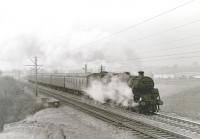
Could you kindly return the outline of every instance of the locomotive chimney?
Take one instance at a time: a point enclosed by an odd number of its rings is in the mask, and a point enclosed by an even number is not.
[[[138,74],[139,77],[144,77],[144,71],[139,71]]]

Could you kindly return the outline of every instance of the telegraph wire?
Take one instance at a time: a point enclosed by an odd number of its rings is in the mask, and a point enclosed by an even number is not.
[[[176,42],[182,42],[183,40],[193,39],[193,38],[196,38],[199,39],[198,37],[200,37],[200,34],[197,34],[197,35],[192,35],[191,37],[183,37],[183,38],[175,39],[175,40],[171,40],[172,41],[158,42],[158,43],[156,43],[155,44],[153,43],[153,44],[151,44],[151,49],[153,47],[154,48],[154,46],[157,46],[159,44],[159,45],[166,45],[166,44],[170,44],[175,42],[176,43]],[[141,46],[144,46],[144,45],[141,45]],[[133,47],[136,48],[136,47]],[[148,45],[149,45],[149,44]],[[148,47],[149,47],[149,46]],[[146,48],[145,49],[146,49]]]
[[[172,43],[181,41],[191,39],[198,37],[200,37],[200,34],[196,34],[198,35],[193,35],[189,37],[186,37],[173,40],[169,41],[162,42],[160,43],[161,42],[157,43],[158,44],[162,44],[160,45],[167,44],[171,44]],[[155,45],[156,45],[156,44],[152,44]]]
[[[176,26],[162,31],[150,34],[151,35],[147,35],[143,37],[142,37],[132,40],[133,41],[139,41],[147,39],[155,36],[161,34],[172,31],[182,28],[186,26],[194,24],[199,22],[200,24],[200,19],[196,20],[195,20],[191,22]]]
[[[159,57],[155,57],[143,58],[130,59],[128,60],[141,61],[152,61],[157,60],[161,61],[162,58],[162,60],[165,59],[172,59],[170,58],[174,59],[172,58],[176,59],[181,57],[173,57],[175,56],[179,56],[177,55],[172,55],[174,56],[170,56],[166,57],[168,56]],[[200,55],[194,55],[190,56],[180,55],[182,57],[189,58],[196,57],[200,57]]]
[[[95,40],[90,42],[86,44],[83,45],[88,45],[94,43],[98,41],[103,40],[107,38],[109,38],[119,34],[127,31],[131,29],[135,28],[140,25],[145,24],[145,23],[155,19],[164,15],[172,12],[191,3],[195,1],[196,0],[192,0],[188,1],[179,5],[175,7],[160,13],[152,17],[146,19],[142,21],[130,26],[120,30],[109,35]]]
[[[172,57],[165,57],[157,59],[141,59],[143,58],[139,59],[139,58],[136,60],[134,61],[141,62],[147,62],[145,61],[152,62],[161,62],[166,61],[170,61],[174,60],[172,61],[181,60],[190,60],[192,58],[200,58],[200,55],[195,55],[193,56],[186,56]],[[125,64],[126,64],[127,67],[127,63],[131,63],[130,62],[126,62],[128,61],[124,62],[119,62]]]
[[[117,32],[113,34],[110,35],[114,36],[113,35],[121,33],[136,27],[139,25],[141,25],[154,19],[158,17],[162,16],[171,12],[177,9],[187,5],[195,1],[196,0],[191,0],[187,2],[179,5],[174,8],[171,9],[163,12],[155,16],[149,18],[145,20],[140,22],[128,27]]]
[[[164,51],[174,50],[182,48],[187,48],[192,47],[198,45],[200,45],[200,42],[196,42],[194,43],[193,43],[189,45],[184,45],[173,47],[168,48],[158,49],[156,50],[166,50]],[[140,51],[142,52],[153,52],[150,50],[145,50],[147,49]],[[180,49],[183,50],[188,50],[186,49]],[[140,48],[140,50],[141,50],[141,49]]]
[[[145,24],[147,22],[151,21],[155,19],[171,12],[177,9],[185,6],[195,1],[196,0],[192,0],[188,1],[173,8],[160,13],[160,14],[157,15],[146,19],[140,22],[135,24],[123,29],[111,34],[112,35],[106,36],[104,37],[93,41],[86,44],[84,45],[87,45],[98,41],[103,40],[107,38],[109,38],[119,34],[127,31],[131,29],[135,28],[140,25]],[[184,27],[188,25],[194,24],[195,23],[200,22],[200,20],[198,20],[188,23],[178,26],[174,27],[164,31],[158,33],[164,33],[165,32],[166,32],[180,28]],[[149,35],[138,39],[136,40],[142,40],[150,37]],[[156,33],[154,33],[153,35],[158,34]],[[151,36],[152,37],[152,33]]]
[[[124,32],[134,28],[140,25],[145,24],[145,23],[155,19],[159,17],[169,13],[177,9],[185,6],[195,1],[196,0],[191,0],[189,1],[184,3],[177,6],[176,7],[166,11],[162,12],[161,13],[157,15],[146,19],[140,22],[135,24],[123,29],[111,34],[112,35],[106,36],[104,37],[90,42],[86,44],[83,45],[88,45],[92,43],[94,43],[98,41],[103,40],[107,38],[112,37],[116,35]],[[167,32],[181,28],[185,27],[186,26],[194,24],[200,22],[200,19],[196,20],[195,20],[191,22],[176,26],[165,30],[160,32],[154,33],[150,35],[145,36],[134,40],[135,41],[143,40],[147,38],[152,37],[158,34]]]
[[[142,59],[156,58],[166,57],[173,56],[181,55],[186,54],[192,54],[199,53],[200,51],[200,50],[196,50],[196,51],[185,52],[179,53],[175,53],[166,55],[162,55],[152,56],[140,58],[133,59],[133,60]]]
[[[162,61],[173,61],[171,60],[176,61],[176,60],[183,61],[190,60],[192,58],[200,58],[200,55],[196,55],[192,56],[182,56],[174,58],[175,57],[170,57],[166,59],[166,56],[164,60],[163,58]],[[147,61],[155,63],[156,62],[161,62],[161,60],[159,59],[151,59],[139,60],[139,59],[135,61],[139,62],[143,62]],[[125,62],[119,62],[124,65],[120,65],[119,67],[130,67],[128,66],[130,64],[131,63],[127,61]],[[128,63],[128,65],[127,64]]]
[[[168,61],[175,60],[173,61],[177,60],[181,60],[184,59],[191,60],[188,58],[200,58],[200,55],[195,55],[193,56],[187,56],[173,57],[168,57],[162,58],[161,57],[162,61],[167,61],[170,60]],[[140,61],[138,57],[138,61],[137,59],[136,61],[144,62],[142,61],[148,61],[161,62],[160,58],[158,59],[142,59],[142,57]]]

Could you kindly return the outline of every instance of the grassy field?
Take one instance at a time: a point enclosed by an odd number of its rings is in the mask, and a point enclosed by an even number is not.
[[[164,105],[161,107],[162,111],[172,112],[180,115],[200,120],[200,96],[200,81],[196,80],[179,80],[175,81],[168,81],[157,83],[157,87],[159,88],[161,96],[164,102]]]

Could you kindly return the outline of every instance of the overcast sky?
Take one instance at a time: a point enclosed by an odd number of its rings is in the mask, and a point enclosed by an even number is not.
[[[200,40],[200,1],[182,0],[0,0],[0,7],[0,69],[22,69],[27,68],[23,65],[31,64],[30,58],[38,55],[40,63],[44,65],[44,68],[60,69],[67,70],[81,68],[86,63],[91,67],[96,67],[101,64],[105,65],[109,69],[118,69],[122,70],[133,69],[141,69],[146,66],[151,66],[181,64],[187,65],[200,60]],[[144,21],[159,14],[174,8],[187,2],[187,4],[161,16],[156,17],[149,21],[142,23]],[[140,24],[127,30],[117,34],[114,33],[139,23]]]

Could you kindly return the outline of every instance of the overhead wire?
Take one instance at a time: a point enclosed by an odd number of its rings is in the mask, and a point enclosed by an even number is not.
[[[162,31],[150,34],[151,35],[146,35],[146,36],[135,39],[131,40],[134,41],[138,41],[145,40],[145,39],[153,37],[161,34],[164,33],[176,30],[187,26],[190,25],[197,23],[200,23],[200,19],[196,19],[198,20],[195,20],[191,22],[176,26]]]
[[[181,47],[181,50],[187,50],[190,46],[191,47],[195,46],[200,45],[200,42],[197,42],[193,43],[189,45],[188,44],[186,45],[181,45],[173,47],[167,48],[156,49],[157,51],[160,50],[165,50],[166,51],[180,49]],[[146,49],[141,52],[152,52],[152,50],[147,49],[149,50]],[[185,49],[186,47],[187,49]],[[140,48],[140,50],[141,50],[141,49]]]
[[[167,57],[152,59],[141,59],[143,58],[139,59],[139,58],[134,61],[137,62],[144,62],[148,61],[149,62],[154,62],[152,63],[157,62],[170,61],[174,60],[173,61],[179,60],[177,61],[184,60],[191,60],[191,58],[200,58],[200,55],[194,55],[192,56],[185,56],[171,57]],[[122,62],[122,61],[118,63],[120,63],[123,64],[121,63],[126,64],[126,66],[128,66],[127,63],[130,64],[130,62],[126,60],[126,62]]]
[[[142,21],[130,26],[113,33],[107,36],[97,39],[86,44],[83,45],[88,45],[96,42],[99,41],[103,40],[107,38],[113,37],[117,35],[127,31],[133,29],[137,27],[153,20],[157,18],[172,12],[178,9],[179,8],[183,7],[195,1],[196,0],[190,0],[186,2],[179,5],[175,7],[160,13],[152,17],[146,19]],[[192,25],[192,24],[200,22],[200,19],[193,21],[188,23],[173,27],[163,31],[151,34],[134,40],[132,41],[142,40],[156,35],[157,34],[168,32],[174,30],[190,25]],[[137,58],[140,59],[140,60],[145,58]],[[159,57],[158,55],[157,57]],[[161,57],[163,57],[162,55]],[[148,58],[147,56],[146,58]],[[133,60],[135,60],[134,58]]]
[[[153,33],[149,35],[147,35],[143,37],[138,38],[131,41],[137,41],[146,39],[152,37],[156,35],[160,35],[162,33],[171,32],[169,31],[174,31],[174,30],[182,28],[196,23],[200,23],[200,19],[196,19],[198,20],[194,20],[192,21],[181,25],[175,26],[171,28],[169,28],[165,30],[159,32]],[[167,13],[172,11],[176,9],[186,5],[194,1],[192,0],[193,1],[189,1],[181,5],[177,6],[177,7],[162,13],[158,15],[143,21],[139,23],[126,28],[120,31],[116,32],[116,34],[121,33],[130,29],[133,27],[135,27],[141,24],[146,23],[146,22],[158,17],[162,15],[167,14]],[[164,50],[167,50],[180,48],[183,46],[179,46],[174,48],[168,48]],[[152,56],[155,57],[162,57],[171,56],[174,54],[169,54],[171,55],[159,56]],[[104,37],[100,39],[93,41],[94,42],[107,38],[109,36],[105,37]],[[114,34],[109,35],[110,38],[112,36],[115,35],[115,32]],[[151,58],[153,57],[144,57],[146,58],[142,58],[142,59]],[[185,38],[181,39],[179,40],[184,40]],[[197,44],[192,44],[195,45]],[[177,41],[176,39],[175,41]],[[140,57],[139,59],[141,59]]]
[[[162,45],[169,44],[179,42],[190,39],[192,39],[200,37],[200,34],[196,34],[194,35],[190,35],[192,36],[180,38],[168,41],[160,42],[153,44],[151,44],[155,46],[159,44]],[[148,45],[149,45],[149,44],[148,43]]]
[[[173,61],[186,59],[187,60],[192,60],[189,58],[200,58],[200,55],[195,55],[193,56],[184,56],[172,57],[168,57],[162,58],[162,61],[169,61],[173,60]],[[159,58],[155,59],[141,59],[139,60],[139,57],[138,60],[135,61],[139,61],[141,61],[139,62],[146,61],[160,62],[161,62],[161,58],[157,59]]]
[[[104,39],[112,37],[119,34],[127,31],[131,29],[136,28],[136,27],[146,23],[155,19],[162,16],[172,12],[191,3],[195,1],[196,0],[190,0],[186,2],[179,5],[175,7],[160,13],[156,15],[146,19],[142,21],[130,26],[120,30],[111,34],[107,36],[103,37],[100,38],[90,42],[86,44],[83,45],[88,45],[94,43],[98,41],[104,40]]]
[[[194,51],[186,52],[178,53],[174,53],[166,55],[159,55],[146,57],[133,59],[133,60],[142,59],[156,58],[166,57],[173,56],[181,55],[186,54],[192,54],[199,53],[200,51],[200,50],[196,50]]]

